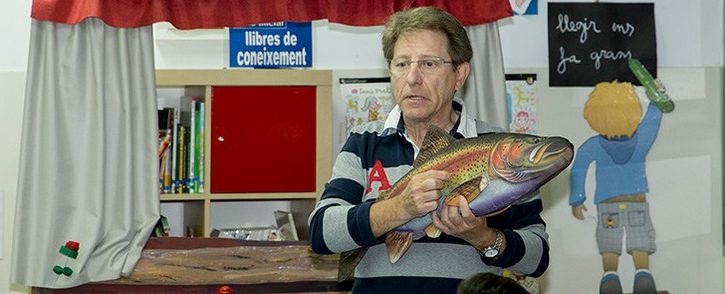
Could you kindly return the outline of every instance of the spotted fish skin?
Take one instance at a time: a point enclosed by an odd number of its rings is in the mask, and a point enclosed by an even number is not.
[[[381,191],[377,201],[393,198],[401,194],[413,176],[431,170],[443,170],[451,173],[451,178],[444,183],[438,207],[439,212],[445,205],[458,206],[458,196],[465,196],[472,212],[477,216],[486,216],[495,214],[504,210],[514,203],[527,197],[566,168],[571,163],[574,154],[573,146],[567,139],[560,137],[545,137],[514,133],[492,133],[470,138],[456,139],[443,130],[435,126],[429,126],[420,151],[413,164],[412,169],[387,190]],[[401,226],[387,233],[385,241],[391,263],[395,263],[403,256],[413,241],[427,235],[433,238],[440,236],[440,231],[432,224],[431,213],[413,219]],[[340,281],[355,267],[365,252],[364,247],[341,254]]]
[[[444,184],[438,210],[443,208],[443,202],[452,206],[458,206],[457,195],[465,196],[475,216],[491,215],[503,210],[512,204],[528,196],[567,167],[573,159],[573,146],[567,139],[559,137],[544,137],[514,133],[493,133],[476,137],[456,140],[446,132],[436,127],[432,127],[427,134],[419,155],[414,163],[413,168],[389,189],[382,192],[378,200],[382,200],[397,196],[403,191],[413,176],[429,170],[444,170],[451,173],[451,178]],[[413,240],[426,236],[425,229],[432,226],[430,213],[414,219],[394,230],[413,234]]]

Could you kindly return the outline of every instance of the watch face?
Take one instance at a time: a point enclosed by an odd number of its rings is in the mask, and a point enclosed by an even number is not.
[[[489,249],[484,252],[484,255],[489,258],[492,258],[498,255],[499,251],[496,249]]]

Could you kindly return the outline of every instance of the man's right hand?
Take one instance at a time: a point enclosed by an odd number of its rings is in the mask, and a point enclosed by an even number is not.
[[[415,175],[411,178],[407,186],[401,194],[397,196],[398,204],[403,210],[409,214],[411,218],[422,216],[438,208],[438,202],[441,196],[441,190],[444,186],[445,182],[450,179],[451,174],[445,171],[434,170],[430,170]]]
[[[575,218],[580,220],[584,220],[584,212],[588,210],[587,209],[584,205],[585,204],[578,204],[580,205],[573,206],[572,209],[572,213]]]
[[[450,173],[443,171],[431,170],[412,176],[405,189],[399,194],[385,200],[379,201],[373,204],[370,209],[370,223],[373,234],[378,237],[418,216],[422,216],[434,210],[438,207],[438,201],[441,196],[441,191],[446,181],[450,179]]]

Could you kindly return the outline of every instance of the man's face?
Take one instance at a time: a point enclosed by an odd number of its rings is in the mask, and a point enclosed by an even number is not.
[[[391,83],[396,102],[400,106],[406,123],[432,122],[449,119],[451,103],[454,92],[462,86],[468,74],[469,63],[462,63],[455,71],[452,63],[443,63],[433,72],[423,72],[417,63],[410,64],[410,70],[406,73],[396,75],[391,73]],[[439,58],[446,61],[452,60],[447,50],[448,46],[448,40],[444,34],[436,31],[421,30],[402,34],[395,45],[393,60],[401,58],[414,61],[430,58]]]

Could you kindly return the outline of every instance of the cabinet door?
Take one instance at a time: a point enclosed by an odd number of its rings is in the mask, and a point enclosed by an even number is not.
[[[211,193],[268,193],[291,192],[315,192],[316,185],[316,88],[312,86],[214,86],[212,90],[211,123]]]

